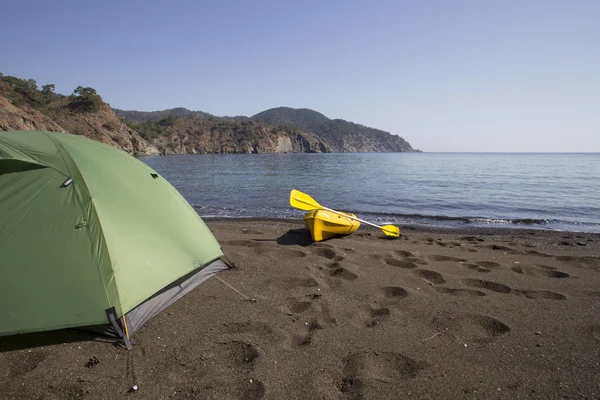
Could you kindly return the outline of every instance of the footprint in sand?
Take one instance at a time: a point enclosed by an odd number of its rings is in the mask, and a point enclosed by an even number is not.
[[[473,296],[480,297],[487,295],[483,292],[478,290],[472,289],[455,288],[441,287],[437,286],[433,288],[439,293],[448,294],[456,296]]]
[[[370,318],[365,323],[365,327],[372,327],[377,325],[389,318],[391,312],[389,308],[385,307],[379,308],[371,308],[369,312]]]
[[[467,342],[479,344],[485,344],[489,343],[497,338],[510,332],[510,327],[501,321],[491,316],[480,314],[470,314],[466,315],[446,317],[434,317],[432,323],[440,334],[448,333],[461,344],[465,344]]]
[[[463,326],[472,326],[481,329],[485,335],[492,337],[502,336],[510,331],[510,327],[499,320],[493,317],[479,314],[475,314],[466,317],[462,319]]]
[[[490,272],[491,269],[500,267],[500,264],[495,262],[489,261],[479,261],[474,264],[467,264],[465,265],[468,269],[478,271],[476,272],[486,273]]]
[[[224,355],[220,358],[222,362],[227,362],[228,369],[233,368],[238,379],[234,380],[230,388],[236,394],[230,393],[237,398],[252,400],[264,399],[265,389],[261,381],[254,377],[254,369],[256,361],[260,356],[260,349],[255,345],[250,343],[238,341],[233,341],[222,345],[224,348],[218,353]]]
[[[292,347],[303,347],[308,345],[311,343],[316,332],[336,323],[335,319],[331,317],[328,308],[323,304],[319,305],[316,305],[313,310],[313,317],[307,321],[305,320],[299,320],[296,325],[297,329],[297,333],[291,335],[290,340]]]
[[[413,271],[414,274],[426,280],[432,284],[442,284],[446,282],[442,275],[437,272],[429,270],[423,269],[419,269]]]
[[[336,286],[336,282],[329,278],[333,278],[336,280],[343,279],[341,280],[353,281],[358,279],[359,275],[351,270],[357,271],[356,266],[348,263],[344,263],[344,264],[340,261],[333,261],[335,262],[328,263],[325,270],[321,267],[317,267],[324,272],[321,273],[321,277],[325,278],[327,285],[332,286]],[[331,259],[336,260],[337,258]]]
[[[493,268],[497,268],[501,266],[499,263],[491,261],[480,261],[476,262],[476,264],[484,268],[493,269]]]
[[[429,366],[428,363],[408,357],[400,353],[392,352],[369,352],[352,353],[343,360],[344,366],[341,379],[337,381],[338,390],[346,397],[360,399],[371,392],[373,388],[382,383],[393,386],[397,385],[401,386],[405,381],[416,378],[421,371]]]
[[[467,264],[465,265],[468,269],[478,271],[476,272],[486,273],[490,272],[490,270],[486,268],[476,264]]]
[[[417,266],[414,262],[410,261],[406,261],[400,260],[390,257],[389,257],[385,259],[385,263],[391,266],[408,269],[412,269],[417,268]]]
[[[573,247],[576,245],[574,243],[567,241],[560,241],[558,244],[562,246],[566,246]]]
[[[308,345],[312,342],[314,331],[319,329],[323,329],[323,326],[319,322],[319,321],[315,319],[308,323],[306,323],[307,328],[307,332],[303,333],[300,333],[292,335],[291,339],[293,346],[298,347],[302,347]]]
[[[402,260],[397,259],[392,256],[385,257],[384,262],[388,265],[407,269],[416,268],[418,264],[426,265],[427,261],[421,259],[414,254],[408,251],[398,250],[393,252],[399,256]]]
[[[322,247],[314,247],[312,250],[313,253],[318,256],[335,261],[340,261],[345,257],[338,255],[338,254],[335,250],[329,247],[324,247],[320,246]]]
[[[287,277],[283,277],[279,279],[273,279],[269,281],[269,284],[284,289],[297,289],[312,288],[320,286],[316,279],[312,277],[294,276],[289,276]]]
[[[505,246],[495,244],[484,246],[492,250],[499,250],[504,251],[511,254],[516,254],[520,253],[516,250],[512,248]]]
[[[549,258],[554,256],[548,254],[539,252],[534,250],[529,250],[531,251],[527,251],[526,254],[540,257]]]
[[[230,241],[225,241],[221,243],[226,246],[243,247],[252,248],[256,254],[262,254],[266,253],[270,251],[274,248],[273,244],[259,241],[243,240],[234,240]]]
[[[288,348],[294,348],[307,346],[311,343],[316,332],[327,327],[334,325],[337,321],[332,316],[325,300],[321,295],[310,295],[300,299],[292,299],[283,310],[289,310],[288,315],[294,316],[291,321],[294,327],[293,331],[294,333],[288,336],[287,345]],[[294,311],[298,313],[291,314]]]
[[[431,256],[427,256],[427,258],[433,261],[444,262],[466,262],[467,260],[460,258],[442,255],[429,255]]]
[[[369,317],[365,322],[365,326],[370,327],[375,326],[389,318],[391,311],[389,307],[395,306],[401,302],[403,298],[407,297],[409,293],[403,288],[396,286],[389,286],[380,288],[380,298],[375,301],[375,305],[369,308]]]
[[[500,293],[512,293],[519,296],[523,296],[528,299],[540,299],[563,300],[567,298],[567,297],[559,293],[545,290],[522,290],[516,289],[514,290],[507,286],[499,283],[476,279],[468,278],[462,280],[467,286],[484,289]]]
[[[582,262],[582,263],[587,261],[587,257],[571,256],[555,256],[554,258],[559,261],[570,262]]]
[[[31,371],[35,369],[43,362],[47,359],[47,355],[46,351],[41,350],[37,349],[32,349],[28,354],[27,352],[27,357],[21,358],[15,358],[9,365],[9,376],[10,376],[16,379],[22,379],[24,375]]]
[[[463,283],[470,287],[484,289],[500,293],[509,293],[513,290],[507,286],[502,284],[483,280],[479,279],[467,278],[462,280]]]
[[[394,252],[394,253],[405,261],[410,262],[416,264],[427,265],[428,263],[427,261],[421,258],[417,255],[408,251],[400,250],[398,250]],[[388,257],[388,258],[393,259],[392,257]]]
[[[401,257],[406,258],[416,258],[416,256],[411,252],[402,250],[398,250],[394,252],[394,253]]]
[[[471,243],[477,243],[484,242],[485,240],[481,238],[474,236],[465,236],[460,238],[462,239],[460,240],[464,240]]]
[[[277,250],[277,254],[281,256],[285,259],[291,258],[295,258],[306,257],[307,253],[301,250],[289,249],[283,248],[285,249],[281,249]]]
[[[241,398],[245,400],[261,400],[265,398],[265,388],[262,382],[255,378],[245,380]]]
[[[335,278],[339,278],[350,281],[356,280],[359,276],[343,267],[338,263],[334,263],[335,267],[332,268],[330,272],[330,276]]]
[[[443,241],[438,239],[435,243],[434,241],[434,243],[441,247],[447,247],[451,248],[462,247],[462,244],[457,242],[443,242]]]
[[[521,274],[538,277],[559,278],[567,278],[571,276],[566,273],[554,270],[552,267],[541,265],[537,266],[515,266],[511,268],[512,271]]]
[[[567,297],[559,293],[543,290],[538,291],[534,290],[515,290],[514,293],[516,295],[521,295],[529,299],[542,299],[559,300],[563,300],[567,299]]]
[[[243,337],[251,336],[257,340],[266,340],[273,343],[281,343],[284,338],[282,334],[271,326],[264,322],[260,321],[245,321],[241,322],[235,322],[224,324],[219,328],[222,333],[230,335],[243,335]]]
[[[398,303],[400,299],[408,296],[408,291],[403,288],[395,286],[388,286],[380,289],[384,300],[382,301],[385,305],[389,305]]]
[[[284,308],[284,310],[288,315],[292,315],[302,313],[312,308],[312,302],[305,300],[291,299],[288,303]]]
[[[258,348],[254,345],[250,343],[239,341],[234,341],[226,344],[225,345],[228,351],[224,352],[229,354],[235,363],[245,366],[251,366],[254,362],[260,355]]]
[[[575,265],[581,267],[587,268],[600,273],[600,257],[586,256],[556,256],[555,259],[559,261],[567,262]]]

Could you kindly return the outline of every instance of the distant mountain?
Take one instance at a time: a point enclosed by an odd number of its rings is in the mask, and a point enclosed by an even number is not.
[[[272,125],[295,127],[304,131],[311,132],[327,141],[334,152],[416,152],[409,143],[399,136],[377,129],[368,127],[340,119],[330,119],[318,112],[308,109],[297,109],[286,107],[280,107],[267,110],[252,116],[251,119],[262,121]]]
[[[283,107],[267,110],[253,116],[218,117],[205,112],[178,108],[152,112],[112,109],[93,88],[78,86],[71,95],[56,94],[52,83],[39,88],[35,80],[6,76],[0,73],[0,130],[47,130],[67,132],[112,145],[136,155],[207,153],[286,153],[309,152],[409,152],[416,151],[401,137],[379,130],[339,119],[332,120],[314,110]]]
[[[139,124],[148,124],[166,118],[208,119],[213,122],[220,121],[234,121],[238,122],[252,120],[261,122],[281,129],[296,130],[310,133],[325,141],[329,150],[335,152],[412,152],[419,151],[412,148],[410,144],[402,138],[387,132],[340,119],[330,119],[321,113],[308,109],[297,109],[286,107],[278,107],[261,112],[251,117],[238,116],[234,117],[219,117],[200,111],[192,111],[182,108],[151,112],[125,111],[114,109],[115,114],[129,121]]]
[[[293,126],[310,131],[319,130],[320,127],[330,122],[331,120],[321,113],[306,108],[297,109],[286,107],[277,107],[261,112],[251,117],[253,119],[262,121],[277,126]]]

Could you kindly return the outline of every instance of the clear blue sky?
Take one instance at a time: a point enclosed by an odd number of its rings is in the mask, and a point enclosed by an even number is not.
[[[251,115],[276,106],[314,109],[331,118],[341,118],[401,135],[415,147],[429,151],[600,151],[600,1],[506,0],[440,1],[285,1],[50,1],[4,0],[2,7],[0,71],[7,75],[35,79],[39,85],[54,83],[59,93],[69,94],[79,85],[92,87],[115,108],[151,111],[181,106],[218,115]]]

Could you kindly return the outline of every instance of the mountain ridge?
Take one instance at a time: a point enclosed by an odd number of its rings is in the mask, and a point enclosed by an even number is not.
[[[290,129],[298,129],[304,132],[309,132],[325,140],[333,152],[420,152],[420,150],[413,149],[411,145],[401,137],[379,129],[369,127],[341,119],[330,119],[320,112],[305,108],[295,108],[282,106],[269,109],[250,116],[220,117],[201,111],[194,111],[181,107],[156,111],[142,111],[113,109],[115,115],[130,121],[140,121],[144,123],[170,116],[188,118],[215,119],[241,121],[253,120],[262,122],[273,126]]]
[[[134,155],[194,154],[223,153],[287,153],[310,152],[363,152],[384,151],[391,152],[416,151],[404,139],[386,132],[338,119],[330,119],[314,110],[279,107],[267,110],[250,117],[243,116],[219,117],[203,111],[193,111],[182,107],[152,112],[112,109],[93,88],[79,86],[69,95],[55,93],[53,84],[43,85],[40,89],[34,80],[7,76],[0,73],[0,130],[46,130],[67,132],[114,146]]]

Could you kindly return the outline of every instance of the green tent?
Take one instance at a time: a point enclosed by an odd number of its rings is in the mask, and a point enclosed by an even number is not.
[[[79,136],[53,132],[22,131],[0,133],[0,335],[86,326],[106,327],[107,331],[123,336],[124,320],[130,333],[169,305],[217,272],[228,268],[220,259],[223,255],[220,245],[189,203],[166,181],[147,165],[118,149]]]

